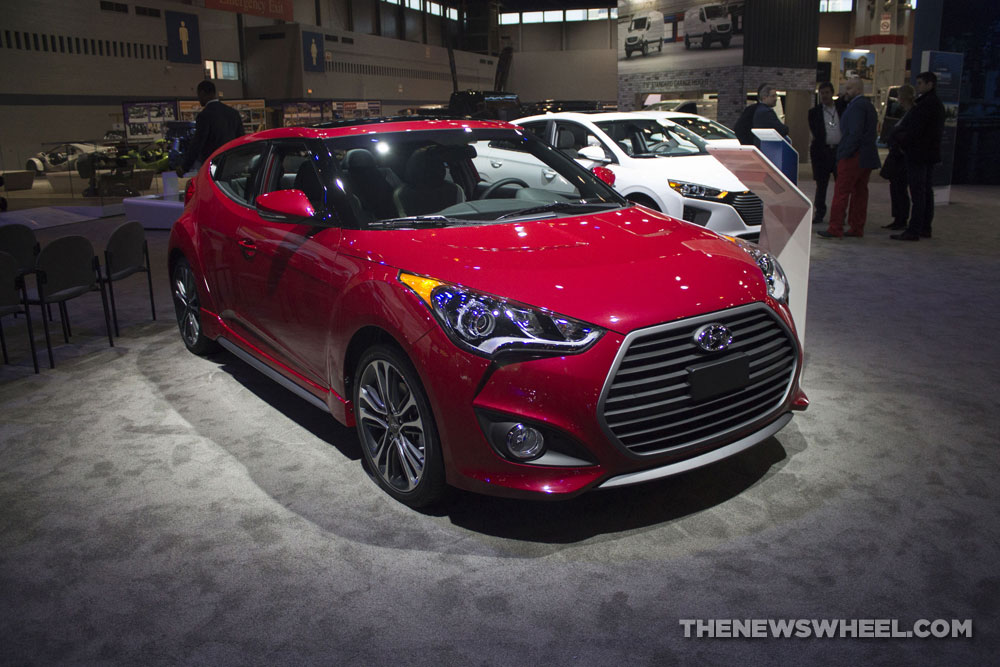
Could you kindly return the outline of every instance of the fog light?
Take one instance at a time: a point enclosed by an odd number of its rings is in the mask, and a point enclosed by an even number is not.
[[[540,431],[532,427],[517,423],[509,430],[506,437],[506,447],[512,456],[521,460],[528,460],[536,458],[541,455],[544,450],[544,436]]]

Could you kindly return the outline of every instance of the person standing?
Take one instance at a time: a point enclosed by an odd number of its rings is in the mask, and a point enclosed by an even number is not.
[[[861,79],[849,79],[845,85],[845,96],[848,102],[841,119],[842,136],[837,151],[837,171],[828,229],[818,231],[820,238],[863,237],[867,214],[868,198],[868,182],[872,170],[880,167],[876,143],[877,127],[877,114],[870,100],[863,95],[863,83]],[[845,218],[850,229],[844,232]]]
[[[176,172],[179,177],[198,167],[207,160],[216,149],[233,139],[243,136],[244,130],[239,112],[218,100],[215,84],[208,80],[202,80],[197,87],[198,99],[203,108],[196,117],[196,127],[194,136],[187,149]]]
[[[810,148],[810,156],[816,188],[815,192],[813,224],[821,223],[824,219],[827,211],[826,200],[827,189],[831,175],[836,179],[836,151],[841,138],[840,120],[847,103],[841,99],[834,100],[834,90],[831,82],[821,82],[818,91],[820,102],[808,111],[808,123],[812,137]]]
[[[910,200],[908,190],[908,181],[904,155],[894,135],[899,122],[895,125],[888,131],[886,142],[889,146],[889,152],[883,165],[880,175],[889,181],[892,222],[882,228],[894,230],[901,230],[906,228],[910,210]],[[907,83],[899,87],[898,96],[898,103],[903,111],[902,119],[913,106],[915,93],[914,88]]]
[[[916,80],[916,90],[918,94],[913,107],[899,123],[894,135],[904,154],[911,202],[911,213],[907,229],[899,234],[890,235],[892,240],[913,241],[932,236],[932,225],[934,210],[934,199],[932,185],[932,176],[934,165],[941,161],[941,142],[945,119],[945,109],[936,92],[937,75],[930,71],[920,73]]]
[[[770,84],[764,83],[758,89],[758,102],[746,107],[737,121],[733,129],[741,144],[748,145],[755,145],[751,130],[757,128],[763,129],[768,128],[777,130],[783,137],[787,137],[789,128],[779,120],[774,110],[777,103],[777,90]]]

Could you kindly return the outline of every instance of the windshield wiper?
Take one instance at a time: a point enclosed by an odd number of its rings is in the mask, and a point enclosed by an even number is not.
[[[443,227],[453,223],[464,223],[468,221],[441,215],[418,215],[378,220],[370,222],[369,226],[390,228],[391,227],[405,227],[409,226],[418,227]]]
[[[614,202],[552,202],[552,203],[524,209],[504,214],[494,220],[502,220],[517,217],[528,216],[540,213],[561,211],[586,210],[590,210],[596,207],[604,208],[617,207],[620,205]]]

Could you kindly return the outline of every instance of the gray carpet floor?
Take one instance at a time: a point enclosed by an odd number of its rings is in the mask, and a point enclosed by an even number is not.
[[[159,319],[151,322],[142,276],[120,283],[122,336],[108,348],[96,294],[70,306],[75,335],[68,345],[56,333],[56,369],[32,374],[22,319],[4,318],[13,364],[0,370],[0,665],[769,665],[773,664],[994,665],[1000,644],[1000,494],[998,490],[1000,365],[1000,225],[997,187],[954,187],[951,205],[938,208],[933,240],[907,244],[888,240],[888,191],[884,182],[874,179],[867,238],[813,242],[804,386],[813,404],[775,437],[736,458],[670,480],[552,503],[503,500],[458,493],[434,512],[411,511],[379,492],[362,468],[355,434],[225,353],[202,359],[186,353],[173,324],[164,264],[166,232],[151,232]],[[972,619],[973,638],[685,638],[681,619],[896,619],[904,631],[921,619]],[[83,232],[100,248],[119,218],[43,230],[42,239]]]

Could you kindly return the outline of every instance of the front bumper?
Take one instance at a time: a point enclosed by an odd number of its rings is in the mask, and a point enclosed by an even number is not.
[[[609,430],[604,414],[605,388],[622,355],[629,338],[611,331],[583,354],[495,363],[459,351],[437,327],[417,342],[412,356],[426,386],[433,407],[445,457],[448,482],[454,486],[479,493],[530,498],[568,498],[594,488],[605,488],[638,483],[683,472],[726,458],[773,435],[789,421],[791,409],[803,409],[806,401],[797,386],[802,354],[794,342],[794,361],[784,393],[761,413],[724,429],[721,433],[702,433],[697,440],[648,453],[632,451]],[[484,415],[536,425],[555,433],[585,455],[575,457],[577,463],[588,460],[588,465],[540,465],[507,460],[490,443],[482,427]],[[765,309],[795,337],[787,313],[758,303],[758,309]]]

